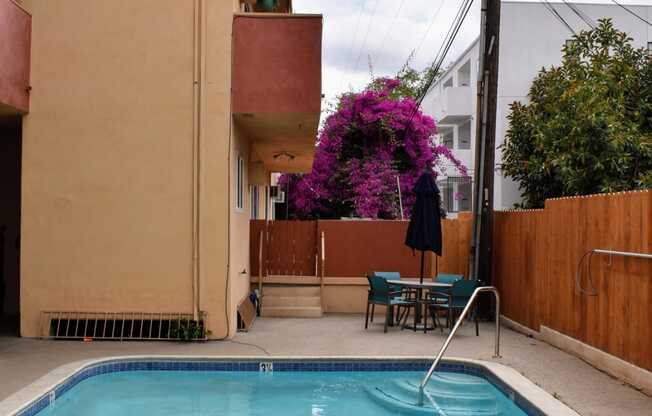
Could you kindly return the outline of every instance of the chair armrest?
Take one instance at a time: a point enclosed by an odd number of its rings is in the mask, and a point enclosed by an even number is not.
[[[444,297],[449,299],[449,301],[452,297],[453,296],[449,293],[436,291],[429,291],[427,295],[428,298]]]

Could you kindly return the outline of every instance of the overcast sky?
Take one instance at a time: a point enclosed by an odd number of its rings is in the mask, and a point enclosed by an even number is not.
[[[322,89],[328,101],[340,93],[351,89],[358,90],[370,80],[370,62],[375,76],[394,75],[406,61],[413,50],[412,67],[422,69],[433,61],[462,0],[293,0],[294,13],[322,13],[324,18],[323,34]],[[444,63],[452,61],[479,35],[480,23],[480,0],[475,1]],[[619,0],[621,4],[644,4],[647,0]],[[578,2],[611,3],[609,0],[574,1]],[[566,7],[562,3],[556,7]],[[554,3],[558,0],[548,0]]]

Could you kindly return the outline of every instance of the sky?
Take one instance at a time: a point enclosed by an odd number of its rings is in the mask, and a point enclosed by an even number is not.
[[[369,82],[372,71],[375,76],[393,76],[404,64],[413,51],[412,68],[421,70],[432,62],[460,5],[461,0],[293,0],[294,13],[318,13],[323,15],[322,76],[322,92],[325,96],[324,107],[340,93],[351,90],[359,90]],[[475,0],[446,58],[445,63],[453,61],[480,33],[480,0]],[[621,4],[643,4],[650,0],[619,0]],[[575,1],[575,3],[612,3],[608,0]],[[567,7],[558,3],[555,7]],[[557,4],[558,0],[548,0]]]

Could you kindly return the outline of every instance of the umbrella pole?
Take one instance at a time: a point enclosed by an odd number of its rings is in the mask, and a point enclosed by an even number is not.
[[[423,283],[424,273],[424,251],[421,252],[420,271],[420,281],[421,285]]]

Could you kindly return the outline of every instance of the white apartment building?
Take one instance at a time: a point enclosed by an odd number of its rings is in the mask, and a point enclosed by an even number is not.
[[[511,103],[515,101],[527,102],[527,94],[533,80],[541,68],[560,64],[562,57],[561,47],[574,36],[562,19],[576,32],[589,29],[600,18],[611,18],[616,28],[627,33],[633,40],[634,46],[652,48],[652,27],[640,18],[652,23],[652,0],[647,1],[641,0],[641,5],[624,4],[632,13],[612,2],[592,3],[561,3],[548,1],[561,18],[554,14],[540,1],[522,2],[502,1],[501,14],[496,140],[496,161],[494,183],[494,209],[508,209],[521,200],[518,185],[501,174],[501,154],[498,148],[504,141],[509,126],[508,118]],[[452,63],[427,94],[422,104],[423,111],[436,119],[440,142],[452,149],[454,154],[473,172],[475,158],[476,132],[475,123],[479,52],[479,41],[476,40]],[[446,206],[450,212],[471,210],[472,185],[460,179],[453,167],[445,167],[445,176],[438,178]]]

